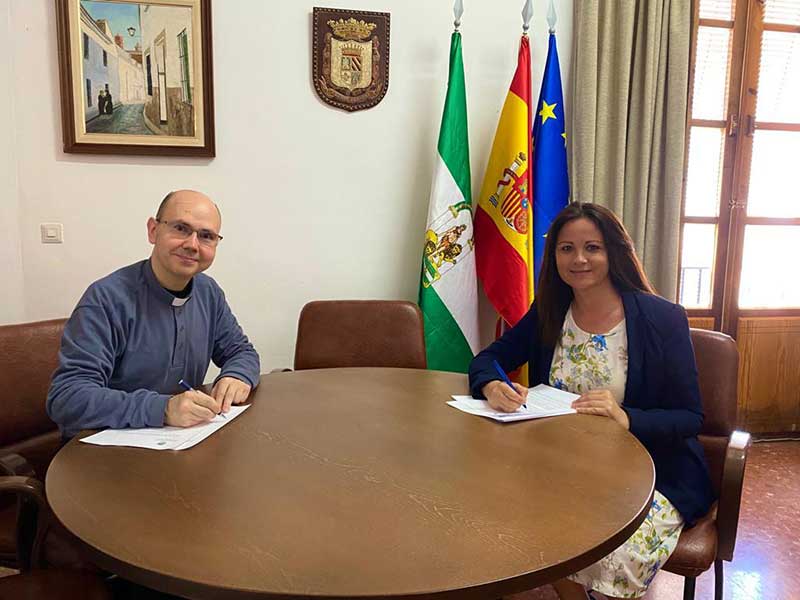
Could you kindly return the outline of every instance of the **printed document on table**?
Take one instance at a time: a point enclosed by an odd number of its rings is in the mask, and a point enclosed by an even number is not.
[[[543,384],[539,384],[533,388],[529,389],[526,402],[527,408],[521,407],[513,413],[509,413],[493,410],[485,400],[476,399],[471,396],[452,396],[453,400],[446,403],[466,413],[487,417],[502,422],[509,422],[575,413],[570,404],[579,397],[579,395],[548,386]]]
[[[244,412],[250,405],[231,406],[230,411],[223,417],[218,415],[210,422],[186,428],[168,426],[157,428],[123,429],[108,429],[79,440],[86,443],[107,446],[120,446],[135,447],[159,450],[184,450],[197,444],[230,422]]]

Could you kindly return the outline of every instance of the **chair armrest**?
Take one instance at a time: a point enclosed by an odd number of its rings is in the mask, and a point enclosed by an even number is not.
[[[36,477],[35,469],[25,458],[18,454],[14,453],[7,453],[0,456],[0,475],[28,477]]]
[[[40,556],[42,544],[50,525],[49,511],[42,482],[32,477],[18,476],[1,476],[0,481],[0,495],[7,493],[14,493],[18,499],[16,534],[16,542],[17,560],[21,570],[24,571],[41,566]]]
[[[732,560],[736,540],[745,468],[748,448],[751,444],[751,437],[749,433],[741,431],[733,431],[730,436],[726,452],[717,515],[718,543],[717,558],[729,561]]]
[[[42,482],[35,478],[23,476],[0,476],[0,494],[9,493],[14,493],[22,496],[23,498],[31,500],[36,504],[39,509],[46,509],[47,505],[44,493],[44,488]]]

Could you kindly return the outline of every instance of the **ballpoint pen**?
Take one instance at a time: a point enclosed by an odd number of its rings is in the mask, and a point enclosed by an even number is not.
[[[497,360],[493,360],[493,365],[495,369],[502,379],[512,390],[516,391],[513,384],[505,372],[500,365]],[[523,401],[522,407],[527,409],[527,405]]]
[[[178,383],[178,385],[182,387],[184,390],[189,391],[196,391],[194,388],[183,379],[181,379]],[[217,414],[226,419],[226,415],[221,412]]]

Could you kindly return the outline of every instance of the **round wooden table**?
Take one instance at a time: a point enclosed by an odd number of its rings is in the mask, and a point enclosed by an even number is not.
[[[574,415],[505,424],[463,413],[445,404],[451,394],[467,393],[466,376],[432,371],[374,368],[311,370],[263,376],[250,409],[197,446],[185,451],[160,451],[83,444],[74,439],[58,453],[47,473],[46,492],[56,516],[84,543],[98,565],[140,584],[191,598],[492,598],[536,587],[590,565],[626,540],[644,519],[652,498],[655,470],[647,452],[632,435],[607,418]]]

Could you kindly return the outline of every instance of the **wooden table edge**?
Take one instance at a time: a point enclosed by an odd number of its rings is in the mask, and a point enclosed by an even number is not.
[[[419,593],[334,596],[321,594],[295,594],[275,593],[235,588],[226,588],[194,582],[152,571],[114,558],[75,536],[87,556],[100,567],[123,578],[159,591],[199,600],[210,597],[226,600],[246,600],[250,599],[293,600],[306,599],[345,600],[356,598],[363,600],[409,600],[480,599],[524,592],[557,580],[589,566],[602,558],[625,542],[638,528],[645,519],[650,509],[654,492],[654,483],[647,499],[639,512],[628,524],[599,546],[565,563],[542,570],[530,575],[521,575],[508,579],[489,582],[468,588],[453,590],[434,590]],[[656,477],[653,468],[653,482]]]

